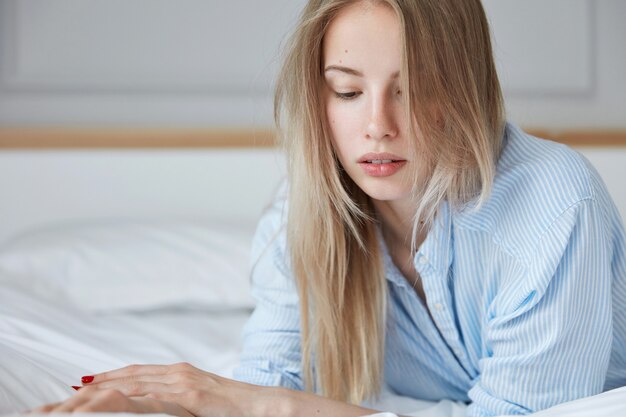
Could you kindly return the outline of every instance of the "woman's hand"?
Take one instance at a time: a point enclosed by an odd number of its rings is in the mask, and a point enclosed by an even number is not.
[[[195,417],[183,408],[176,404],[163,402],[146,397],[136,398],[130,398],[119,391],[111,389],[99,389],[96,387],[86,387],[65,401],[60,403],[49,404],[30,411],[32,413],[65,412],[69,413],[74,412],[121,412],[144,413],[164,413],[180,417]]]
[[[202,371],[186,363],[171,365],[134,365],[84,378],[83,386],[76,395],[62,403],[49,405],[33,411],[45,412],[54,411],[123,411],[139,413],[165,413],[181,417],[249,417],[318,416],[323,415],[349,417],[363,416],[377,411],[321,397],[313,394],[276,387],[266,387],[243,383]]]
[[[175,405],[179,408],[164,412],[182,417],[181,410],[197,417],[229,416],[234,417],[247,416],[282,415],[285,397],[281,398],[282,389],[252,385],[224,378],[198,369],[187,363],[181,363],[173,365],[135,365],[95,375],[90,383],[85,382],[89,379],[83,378],[84,386],[79,392],[93,396],[94,401],[107,401],[100,398],[102,392],[108,392],[107,396],[114,396],[116,406],[143,408],[155,406]],[[112,394],[110,390],[114,390],[119,394]],[[156,402],[142,402],[151,400]]]

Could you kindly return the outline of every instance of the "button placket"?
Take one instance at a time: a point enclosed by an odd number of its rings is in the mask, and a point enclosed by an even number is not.
[[[433,297],[431,302],[427,303],[431,311],[431,315],[433,322],[449,349],[450,355],[454,355],[459,363],[464,369],[467,365],[466,356],[460,342],[458,331],[454,325],[454,319],[452,316],[452,310],[446,307],[451,302],[446,280],[439,276],[438,271],[428,267],[424,268],[418,268],[423,280],[424,289],[427,295]],[[421,266],[421,261],[422,257],[419,257],[417,264]]]
[[[459,340],[452,322],[449,318],[449,311],[442,297],[445,297],[445,289],[438,285],[437,271],[428,265],[418,261],[415,264],[416,269],[422,278],[422,282],[427,298],[427,303],[416,303],[415,301],[421,301],[415,291],[408,291],[404,293],[408,306],[419,318],[417,322],[424,320],[430,322],[428,326],[423,327],[423,330],[427,332],[432,341],[441,347],[441,352],[446,352],[446,356],[454,360],[457,364],[460,375],[466,376],[467,372],[465,368],[466,364],[466,360],[461,360],[461,356],[456,354],[452,349],[459,349]],[[433,296],[434,303],[428,302],[428,296]],[[427,310],[433,306],[430,318]],[[434,306],[437,305],[441,306],[440,309]],[[407,291],[412,288],[406,287]]]
[[[422,278],[422,284],[427,295],[427,301],[426,305],[430,312],[433,323],[447,344],[450,339],[455,334],[455,330],[449,317],[448,311],[445,307],[445,303],[442,299],[445,295],[445,289],[440,286],[436,275],[436,271],[429,267],[424,268],[417,268]],[[432,300],[428,298],[433,296]]]

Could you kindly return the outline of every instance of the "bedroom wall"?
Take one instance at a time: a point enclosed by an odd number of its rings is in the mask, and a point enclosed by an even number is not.
[[[212,0],[56,0],[52,3],[33,0],[0,0],[0,125],[16,125],[233,126],[271,126],[271,86],[276,71],[281,42],[292,27],[304,0]],[[626,49],[622,46],[626,37],[626,1],[617,0],[484,0],[494,33],[496,54],[511,119],[525,126],[564,128],[626,128]]]
[[[304,0],[56,0],[50,3],[36,0],[0,0],[0,129],[13,126],[46,127],[53,126],[171,128],[263,128],[271,126],[271,91],[284,36],[292,27]],[[507,101],[509,119],[523,126],[556,129],[613,129],[626,133],[626,24],[626,1],[614,0],[484,0],[495,37],[495,51]],[[42,187],[47,183],[40,170],[29,176],[20,171],[32,153],[0,150],[0,188],[21,201],[17,206],[3,205],[0,215],[15,229],[25,217],[38,215]],[[58,202],[48,207],[46,218],[69,216],[63,203],[88,194],[89,186],[78,181],[90,153],[36,151],[39,168],[67,166],[53,178],[70,186],[52,188]],[[579,149],[597,166],[626,219],[626,189],[622,184],[626,174],[626,145],[610,148],[591,146]],[[232,165],[231,158],[213,158],[204,170],[200,159],[190,164],[187,156],[173,159],[171,166],[209,177],[202,184],[208,196],[222,193],[248,217],[256,217],[261,205],[250,207],[250,199],[220,186],[215,173],[227,172]],[[161,190],[163,198],[145,197],[142,210],[157,202],[171,205],[173,214],[184,213],[188,204],[194,204],[195,189],[182,192],[170,183],[169,173],[149,166],[144,173],[130,162],[122,171],[157,184],[171,184]],[[265,201],[282,171],[282,165],[260,150],[243,158],[241,168],[251,167],[256,154],[260,168],[248,172],[248,181],[263,183],[254,197]],[[108,202],[104,198],[80,203],[85,210],[118,210]],[[120,154],[99,152],[96,166],[119,166]],[[128,184],[121,180],[112,184],[123,189],[122,194],[133,195],[143,183]],[[17,188],[13,180],[17,174],[25,178]],[[200,206],[216,207],[205,200]]]

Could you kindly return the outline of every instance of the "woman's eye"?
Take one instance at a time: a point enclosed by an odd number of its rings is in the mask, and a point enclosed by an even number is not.
[[[343,93],[335,92],[336,97],[340,99],[347,100],[351,100],[357,97],[362,93],[356,92],[349,92]]]

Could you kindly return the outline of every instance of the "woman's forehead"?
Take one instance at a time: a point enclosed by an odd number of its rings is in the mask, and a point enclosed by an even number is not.
[[[391,7],[383,3],[374,3],[362,1],[350,4],[340,11],[330,23],[324,37],[323,50],[324,65],[347,66],[366,75],[370,72],[388,71],[397,72],[401,64],[402,50],[399,19]]]

